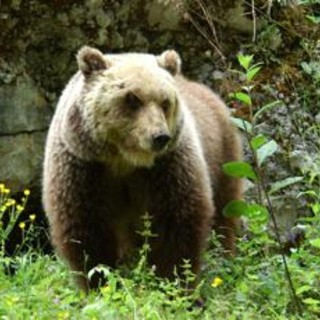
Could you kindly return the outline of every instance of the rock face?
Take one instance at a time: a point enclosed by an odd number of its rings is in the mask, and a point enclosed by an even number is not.
[[[39,88],[37,88],[30,77],[22,75],[14,82],[7,84],[1,86],[0,91],[1,102],[0,109],[0,180],[5,182],[13,191],[18,191],[25,188],[39,185],[39,173],[41,169],[44,142],[46,133],[52,112]]]

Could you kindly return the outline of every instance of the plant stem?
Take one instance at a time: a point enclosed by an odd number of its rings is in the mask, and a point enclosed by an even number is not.
[[[268,194],[264,176],[262,168],[258,165],[256,153],[253,149],[250,143],[250,140],[247,132],[247,137],[249,141],[249,145],[252,153],[254,156],[254,161],[256,165],[256,169],[259,180],[259,191],[263,190],[262,191],[264,195],[267,202],[268,211],[271,217],[275,232],[277,242],[280,248],[280,255],[281,255],[285,271],[285,273],[292,295],[298,313],[302,318],[303,312],[300,301],[296,293],[287,261],[286,257],[283,251],[283,245],[280,234],[277,222],[272,204],[270,198]]]

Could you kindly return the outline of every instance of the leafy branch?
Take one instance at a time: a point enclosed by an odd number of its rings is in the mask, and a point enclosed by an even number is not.
[[[245,161],[230,162],[223,165],[223,169],[225,173],[231,176],[241,178],[246,178],[257,184],[258,190],[259,203],[248,203],[242,200],[232,200],[224,209],[224,215],[228,217],[235,217],[245,216],[252,220],[256,220],[259,225],[265,225],[268,216],[270,216],[274,227],[276,239],[280,248],[280,252],[284,267],[285,273],[298,314],[302,317],[302,308],[298,297],[295,290],[286,257],[283,251],[283,245],[273,206],[270,198],[270,194],[274,193],[288,186],[301,180],[303,177],[290,177],[281,181],[276,182],[268,192],[264,171],[264,165],[268,159],[278,150],[278,145],[276,141],[256,132],[256,126],[259,119],[265,111],[275,107],[281,102],[277,100],[263,106],[256,112],[253,107],[252,94],[254,87],[253,80],[261,69],[261,63],[253,64],[253,55],[246,55],[238,54],[238,62],[244,70],[236,72],[240,73],[245,80],[245,84],[242,88],[242,91],[236,92],[231,94],[231,98],[237,100],[248,107],[249,113],[249,121],[237,118],[231,119],[244,133],[249,145],[250,150],[253,156],[253,166]],[[266,199],[266,206],[263,205],[262,199]],[[257,228],[253,230],[257,233]]]

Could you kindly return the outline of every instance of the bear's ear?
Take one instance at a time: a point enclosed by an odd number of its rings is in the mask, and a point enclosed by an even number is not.
[[[94,48],[88,46],[84,46],[78,51],[77,56],[78,65],[80,70],[81,70],[85,77],[89,77],[93,72],[107,69],[109,66],[106,59],[102,53],[102,52]]]
[[[173,76],[181,72],[181,59],[178,53],[174,50],[166,50],[168,51],[164,51],[161,55],[157,57],[157,59],[159,66],[165,69],[170,72]]]

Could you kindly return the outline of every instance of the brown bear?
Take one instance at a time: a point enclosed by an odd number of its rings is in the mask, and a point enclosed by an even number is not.
[[[72,78],[62,94],[49,130],[46,144],[43,186],[43,201],[50,225],[52,241],[58,253],[69,262],[72,270],[76,271],[79,286],[85,290],[98,285],[97,277],[88,279],[87,272],[100,263],[114,268],[130,249],[138,247],[142,240],[136,231],[141,230],[142,217],[147,211],[151,218],[152,231],[156,236],[150,239],[151,251],[148,260],[159,276],[171,278],[175,269],[179,272],[183,259],[189,259],[192,265],[192,271],[197,274],[199,270],[201,253],[205,246],[212,224],[221,236],[226,249],[232,252],[234,247],[236,220],[224,218],[221,210],[230,200],[241,198],[241,181],[224,175],[221,168],[223,163],[239,159],[241,155],[240,141],[237,132],[230,122],[227,109],[218,96],[205,86],[185,79],[180,72],[180,58],[175,51],[166,51],[160,56],[148,54],[127,54],[103,55],[99,50],[84,46],[77,55],[79,70]]]

